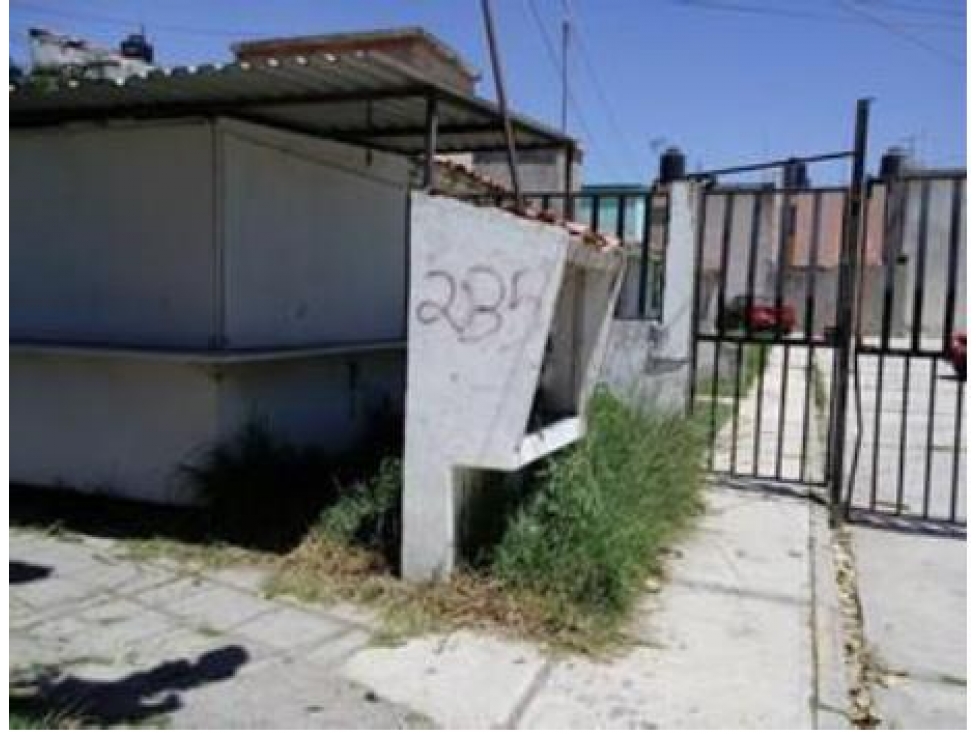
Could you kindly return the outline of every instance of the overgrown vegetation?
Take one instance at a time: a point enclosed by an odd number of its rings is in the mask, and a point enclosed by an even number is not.
[[[446,585],[412,585],[395,578],[389,518],[397,515],[396,498],[400,496],[400,473],[395,462],[387,462],[374,482],[361,485],[326,511],[304,544],[284,560],[269,586],[270,593],[287,593],[304,599],[347,598],[375,605],[392,637],[442,626],[500,626],[507,630],[576,649],[598,650],[619,639],[621,625],[648,578],[658,571],[658,559],[699,511],[704,437],[699,425],[680,417],[653,417],[626,406],[606,392],[598,392],[589,409],[589,434],[583,442],[542,462],[499,544],[470,563]]]
[[[702,432],[681,417],[650,417],[626,406],[606,392],[596,394],[589,412],[589,434],[580,445],[544,465],[535,480],[538,487],[529,502],[516,515],[495,554],[492,571],[505,583],[553,598],[562,607],[570,605],[585,615],[617,616],[628,610],[649,574],[652,561],[688,523],[700,506]]]
[[[373,440],[377,451],[355,453],[354,461],[280,443],[255,424],[187,472],[209,505],[206,510],[160,510],[162,521],[122,510],[112,536],[121,538],[128,518],[140,530],[137,542],[128,544],[138,556],[166,555],[201,564],[259,560],[271,569],[265,591],[309,600],[349,600],[370,605],[381,621],[381,641],[429,630],[484,626],[573,649],[597,652],[622,639],[623,623],[648,579],[659,571],[659,560],[699,510],[706,434],[700,422],[678,416],[651,416],[629,407],[600,390],[589,407],[589,433],[582,442],[542,461],[515,492],[508,520],[468,559],[448,583],[414,584],[400,580],[401,463],[376,454],[401,442]],[[95,512],[102,521],[113,513]]]

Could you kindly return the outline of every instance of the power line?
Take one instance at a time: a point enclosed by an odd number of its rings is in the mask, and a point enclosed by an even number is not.
[[[848,16],[844,14],[819,12],[781,6],[753,4],[724,0],[671,0],[673,5],[690,9],[784,18],[851,25],[862,23],[862,19]],[[904,25],[915,28],[960,32],[964,29],[962,25],[945,22],[941,23],[926,21],[906,21]]]
[[[67,11],[60,8],[53,8],[19,0],[15,0],[11,7],[11,11],[23,11],[39,15],[45,15],[53,17],[119,27],[133,28],[139,25],[139,21],[134,18],[91,13],[84,11]],[[188,35],[239,39],[247,37],[262,35],[253,31],[237,30],[152,23],[153,31]]]
[[[900,25],[889,21],[871,12],[860,6],[845,0],[838,0],[841,7],[892,34],[900,37],[918,47],[954,65],[961,67],[965,67],[965,60],[958,56],[926,42]]]
[[[604,109],[608,121],[627,160],[632,161],[634,165],[642,156],[636,157],[632,151],[628,150],[629,146],[627,142],[628,138],[623,131],[614,108],[605,92],[605,86],[600,79],[584,38],[577,29],[578,25],[572,25],[572,34],[577,40],[581,51],[581,55],[585,62],[585,66],[590,76],[598,97]],[[568,9],[570,15],[570,0],[566,0]]]
[[[561,74],[561,63],[556,49],[546,29],[546,25],[541,17],[534,0],[527,0],[525,4],[529,9],[552,66],[560,80]],[[598,148],[598,139],[591,130],[574,94],[569,89],[567,95],[569,105],[584,133],[585,137],[593,147]],[[614,165],[618,174],[622,172],[619,168],[619,162],[615,160]]]
[[[929,2],[923,5],[910,4],[906,2],[895,2],[891,0],[875,0],[873,3],[868,0],[859,0],[862,5],[872,5],[895,12],[902,12],[929,16],[934,17],[956,18],[965,19],[966,13],[956,9],[936,7],[935,2]]]

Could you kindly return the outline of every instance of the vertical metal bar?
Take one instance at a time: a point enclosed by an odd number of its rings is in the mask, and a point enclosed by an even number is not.
[[[742,384],[743,376],[744,346],[743,335],[739,335],[737,342],[737,348],[735,378],[735,385],[730,459],[731,473],[737,473],[737,459],[740,428],[740,415]],[[757,223],[754,218],[758,196],[753,198],[752,214],[753,218],[750,226],[754,228]],[[763,347],[755,344],[749,344],[747,353],[752,354]],[[752,229],[749,233],[749,244],[755,233]]]
[[[782,213],[779,230],[779,248],[776,287],[776,314],[779,319],[784,303],[784,288],[789,266],[789,248],[794,231],[795,201],[794,196],[795,181],[790,175],[791,169],[786,166],[783,170],[783,191]],[[786,403],[789,374],[789,364],[790,348],[788,344],[783,342],[782,349],[782,363],[776,445],[775,478],[782,479]],[[776,338],[781,339],[781,328],[776,321]]]
[[[541,198],[541,209],[545,212],[550,212],[551,206],[551,194],[543,194]]]
[[[876,510],[879,481],[880,433],[881,427],[884,370],[885,355],[882,351],[877,354],[877,368],[875,389],[876,393],[874,407],[874,429],[871,462],[870,495],[870,511]]]
[[[497,47],[494,24],[490,0],[482,0],[482,12],[494,76],[498,103],[501,115],[513,191],[515,196],[515,202],[518,208],[522,208],[522,199],[518,168],[516,158],[515,142],[508,109],[505,85],[501,63]]]
[[[652,190],[645,194],[644,203],[643,226],[641,242],[640,261],[640,276],[638,292],[638,306],[637,313],[640,318],[647,317],[648,279],[650,254],[652,219],[652,212],[654,201]],[[664,239],[668,239],[668,223],[664,230]],[[669,196],[673,195],[671,187]]]
[[[702,188],[698,192],[698,203],[697,241],[695,259],[693,291],[693,306],[691,310],[691,364],[688,390],[689,394],[688,412],[692,413],[696,406],[700,321],[701,280],[703,276],[703,256],[708,193]]]
[[[818,250],[821,233],[822,207],[823,192],[814,192],[811,214],[809,253],[806,277],[806,302],[805,335],[807,347],[802,430],[802,440],[799,481],[805,481],[805,470],[808,454],[811,385],[813,377],[813,366],[814,348],[812,343],[815,318],[815,279],[818,262]]]
[[[757,263],[759,244],[761,208],[764,193],[757,192],[752,195],[752,209],[750,226],[747,281],[746,315],[750,314],[754,305],[755,285],[757,277]],[[751,319],[747,318],[747,336],[751,337],[754,331]]]
[[[723,311],[726,293],[726,284],[730,245],[733,210],[733,197],[732,193],[726,193],[724,199],[721,261],[719,267],[718,303],[716,311],[714,350],[714,359],[712,381],[712,393],[710,427],[710,434],[713,438],[716,434],[716,418],[718,394],[720,352],[724,335],[724,324]],[[714,469],[714,451],[711,449],[709,467]]]
[[[593,195],[591,198],[590,227],[593,231],[598,232],[600,225],[600,215],[601,197],[597,195]]]
[[[920,345],[924,297],[924,282],[927,260],[927,250],[929,229],[931,181],[925,178],[921,183],[921,193],[918,214],[917,249],[915,267],[915,279],[912,326],[912,339],[911,346],[914,351],[919,351]]]
[[[902,398],[899,454],[898,477],[895,502],[896,514],[902,514],[904,493],[906,457],[908,405],[910,386],[909,382],[910,376],[910,356],[906,354],[904,358],[904,369],[902,387]]]
[[[883,301],[881,331],[881,349],[886,352],[889,348],[892,328],[896,267],[898,260],[902,253],[907,224],[907,198],[908,186],[905,181],[888,181],[885,202],[885,239],[884,243],[885,271],[885,284]]]
[[[564,207],[565,219],[569,221],[575,219],[572,194],[574,190],[573,172],[576,149],[572,143],[564,147],[564,192],[565,200]]]
[[[438,103],[435,95],[431,94],[426,98],[426,127],[424,173],[423,189],[430,192],[436,185],[436,159],[438,128]]]
[[[757,273],[757,262],[759,245],[761,210],[764,193],[757,192],[752,195],[752,206],[749,230],[747,284],[746,315],[750,314],[754,301],[754,292]],[[756,396],[755,417],[755,428],[753,437],[752,468],[752,474],[757,476],[759,467],[763,394],[764,390],[764,380],[767,363],[767,347],[763,345],[755,345],[761,356],[761,370],[758,376],[758,387]],[[752,320],[747,318],[747,335],[749,339],[753,334]]]
[[[933,355],[931,359],[928,415],[924,481],[923,492],[922,517],[929,518],[931,487],[931,479],[934,445],[934,425],[938,356]]]
[[[951,491],[949,519],[954,523],[957,517],[958,478],[959,472],[959,462],[961,442],[962,424],[962,410],[964,381],[960,379],[957,382],[957,396],[955,420],[954,438],[953,443]]]
[[[616,234],[616,236],[620,241],[624,241],[625,237],[625,226],[626,200],[626,196],[620,193],[617,197]]]
[[[962,179],[955,179],[953,186],[953,193],[949,234],[949,252],[947,276],[947,289],[943,336],[943,353],[948,353],[951,346],[951,340],[954,327],[956,301],[957,293],[959,243],[961,231]]]
[[[864,184],[870,99],[860,99],[857,106],[853,151],[853,162],[846,208],[846,234],[841,255],[838,294],[839,306],[836,333],[836,358],[834,368],[834,394],[831,439],[830,509],[833,523],[839,523],[844,479],[843,475],[846,447],[847,386],[852,346],[853,316],[854,265],[859,245],[864,199]]]

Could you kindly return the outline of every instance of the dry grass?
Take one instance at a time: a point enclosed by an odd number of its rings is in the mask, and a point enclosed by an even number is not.
[[[485,573],[463,570],[444,583],[413,584],[397,577],[380,554],[342,544],[313,534],[298,548],[279,562],[264,590],[271,595],[288,595],[307,602],[349,601],[367,606],[376,612],[379,625],[373,641],[377,644],[396,644],[411,636],[432,632],[448,632],[462,628],[487,630],[506,636],[534,640],[552,648],[595,654],[609,653],[626,639],[613,627],[587,616],[577,617],[565,607],[560,608],[544,596],[512,589]]]

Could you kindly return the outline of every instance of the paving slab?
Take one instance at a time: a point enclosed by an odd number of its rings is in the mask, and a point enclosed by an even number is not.
[[[891,685],[878,687],[874,694],[886,725],[904,728],[963,728],[966,723],[965,699],[967,675],[966,645],[967,611],[966,586],[966,542],[960,539],[927,537],[920,535],[857,527],[852,530],[866,637],[875,657],[885,668],[902,675],[887,677]]]
[[[319,667],[300,661],[288,661],[259,666],[250,671],[246,667],[235,677],[178,692],[179,703],[168,716],[168,725],[175,728],[202,729],[240,728],[261,729],[382,729],[430,728],[430,721],[407,708],[384,700],[369,689],[325,672]]]
[[[814,685],[812,646],[809,529],[810,513],[819,509],[804,501],[718,489],[710,493],[708,516],[703,526],[681,546],[682,554],[671,563],[663,590],[645,601],[633,627],[644,645],[609,663],[577,658],[556,663],[518,723],[525,728],[812,728],[814,721],[811,699]]]
[[[370,688],[386,699],[403,704],[428,715],[441,727],[467,729],[508,727],[510,717],[530,691],[536,677],[545,665],[545,658],[533,645],[461,630],[450,635],[434,635],[415,639],[397,648],[368,648],[354,655],[343,667],[343,674],[348,678]]]
[[[323,616],[287,607],[279,607],[268,613],[260,616],[235,628],[235,634],[264,644],[270,647],[284,650],[305,646],[312,646],[329,638],[338,637],[350,628]]]

